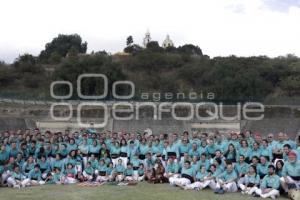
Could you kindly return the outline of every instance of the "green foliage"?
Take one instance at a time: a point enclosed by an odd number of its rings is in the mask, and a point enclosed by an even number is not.
[[[67,35],[59,34],[58,37],[54,38],[51,42],[46,44],[45,46],[45,50],[44,50],[40,53],[39,58],[42,63],[45,63],[56,64],[58,60],[59,62],[59,58],[66,57],[69,52],[72,53],[86,53],[87,47],[87,42],[82,42],[82,41],[81,37],[77,34]]]
[[[127,46],[131,46],[133,43],[133,38],[130,34],[130,36],[128,36],[126,40],[126,44]]]
[[[235,101],[263,100],[270,97],[300,96],[300,58],[292,55],[270,58],[265,56],[245,57],[232,56],[211,58],[203,54],[201,49],[197,46],[189,44],[178,47],[169,47],[165,49],[159,46],[158,42],[152,41],[145,48],[133,43],[132,36],[128,37],[124,51],[129,54],[121,56],[111,55],[104,51],[89,54],[85,54],[88,44],[82,43],[81,36],[76,35],[60,35],[47,44],[45,50],[37,57],[27,54],[21,55],[11,66],[0,61],[0,90],[7,89],[14,92],[27,91],[31,94],[49,94],[50,81],[61,80],[71,81],[74,88],[73,99],[78,98],[76,89],[78,76],[84,73],[99,73],[107,75],[109,82],[108,87],[109,91],[108,98],[111,97],[112,82],[119,80],[129,80],[134,82],[136,87],[135,96],[140,99],[142,93],[158,92],[163,93],[187,93],[191,92],[204,93],[211,92],[215,94],[217,100],[236,102]],[[88,95],[97,95],[102,94],[102,82],[97,79],[82,79],[82,93]],[[68,94],[67,88],[63,86],[57,86],[56,94]],[[125,89],[121,89],[121,93],[126,93]]]
[[[124,80],[125,76],[121,70],[120,65],[112,60],[112,57],[103,52],[99,52],[94,54],[81,56],[70,57],[64,60],[56,70],[53,76],[53,80],[63,80],[70,81],[73,85],[74,88],[77,88],[77,80],[78,76],[85,73],[104,74],[108,77],[108,88],[111,89],[112,87],[112,83],[118,80]],[[81,90],[83,94],[88,95],[99,95],[103,93],[103,83],[102,79],[98,78],[90,78],[88,79],[82,79],[82,85]],[[76,98],[77,91],[75,89],[73,97]],[[63,88],[60,87],[61,93],[65,92]],[[111,90],[109,90],[109,97],[111,94]]]

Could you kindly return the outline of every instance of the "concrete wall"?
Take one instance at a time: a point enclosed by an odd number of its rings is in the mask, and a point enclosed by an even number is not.
[[[165,113],[162,120],[153,120],[153,110],[148,108],[139,110],[139,120],[133,119],[135,120],[125,121],[115,120],[111,117],[109,117],[107,125],[104,129],[118,131],[137,131],[141,132],[148,128],[152,129],[154,133],[164,133],[189,131],[196,130],[208,132],[217,130],[225,132],[232,130],[239,131],[248,130],[257,131],[263,134],[266,134],[270,132],[277,133],[281,131],[288,133],[292,137],[293,137],[300,132],[300,106],[266,106],[264,114],[265,116],[263,120],[257,121],[238,120],[230,121],[219,120],[209,121],[200,121],[196,119],[188,121],[180,121],[172,119],[169,113]],[[54,121],[49,114],[50,106],[44,105],[0,104],[0,131],[7,129],[32,128],[36,126],[43,129],[62,130],[68,128],[75,129],[81,128],[78,125],[76,117],[77,116],[76,105],[73,106],[73,117],[66,122]],[[82,121],[87,123],[92,122],[100,122],[102,119],[103,111],[88,106],[82,113],[83,116]],[[237,110],[236,106],[225,106],[224,115],[229,116],[235,115]],[[68,116],[69,112],[66,108],[62,107],[57,111],[60,116]],[[185,113],[185,110],[179,110],[179,113]],[[204,110],[200,110],[199,113],[204,113]],[[109,112],[111,107],[109,105]]]

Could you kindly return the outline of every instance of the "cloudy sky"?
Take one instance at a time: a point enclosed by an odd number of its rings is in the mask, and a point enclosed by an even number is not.
[[[45,44],[60,33],[66,34],[77,33],[81,35],[83,39],[88,42],[88,51],[106,50],[113,53],[120,51],[124,48],[127,35],[132,35],[136,43],[141,43],[145,33],[149,29],[153,40],[162,42],[168,33],[176,46],[191,43],[200,46],[204,53],[213,56],[225,56],[234,54],[240,56],[265,55],[272,57],[290,53],[300,56],[300,0],[109,0],[105,1],[93,0],[0,0],[0,59],[11,63],[19,54],[28,53],[36,55],[43,49]]]

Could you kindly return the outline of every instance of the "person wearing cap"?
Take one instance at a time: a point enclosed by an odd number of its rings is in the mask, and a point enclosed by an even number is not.
[[[185,161],[184,166],[181,171],[180,177],[170,177],[169,180],[170,185],[183,187],[194,182],[195,172],[195,171],[191,166],[191,165],[190,161]]]
[[[219,194],[221,194],[225,192],[235,192],[238,190],[236,182],[238,177],[237,174],[234,169],[232,163],[228,163],[226,167],[226,171],[225,171],[219,175],[217,177],[216,191],[215,192]]]
[[[298,160],[297,159],[297,153],[294,151],[290,151],[288,155],[288,161],[286,161],[283,167],[282,173],[281,184],[284,190],[285,190],[287,193],[289,188],[295,188],[300,189],[300,161]]]
[[[261,198],[266,198],[270,197],[270,198],[274,199],[280,195],[279,189],[280,187],[280,178],[279,176],[275,174],[275,168],[273,165],[269,165],[268,168],[268,174],[263,178],[259,189],[255,189],[255,193],[253,193],[253,195],[263,197]]]

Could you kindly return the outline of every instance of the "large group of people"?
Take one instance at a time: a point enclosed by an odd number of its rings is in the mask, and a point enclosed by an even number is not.
[[[291,189],[300,190],[300,135],[294,140],[289,138],[287,134],[281,132],[276,134],[270,133],[265,137],[259,133],[252,133],[251,131],[222,133],[218,132],[210,133],[189,132],[165,134],[114,132],[108,131],[98,132],[93,128],[84,130],[76,131],[66,130],[62,132],[40,131],[39,129],[29,130],[7,131],[0,133],[0,162],[1,186],[5,186],[17,188],[47,184],[72,184],[82,182],[96,182],[100,183],[115,182],[132,182],[147,181],[151,183],[168,183],[173,186],[186,190],[195,190],[199,191],[209,187],[217,194],[222,194],[226,192],[240,192],[246,195],[251,195],[266,198],[275,198],[281,195],[285,195]]]

